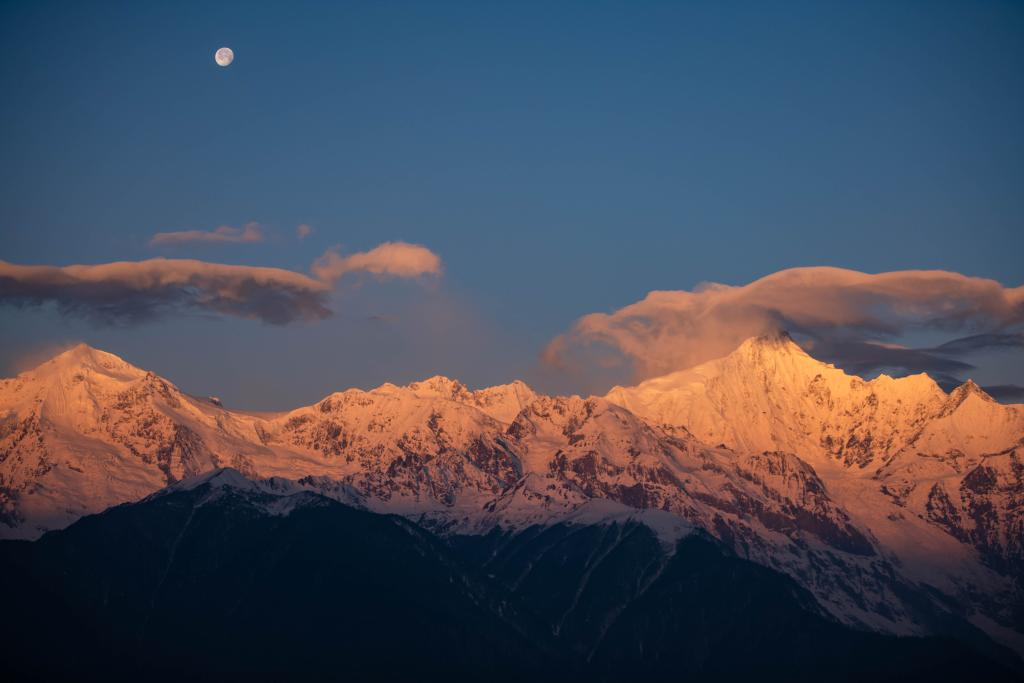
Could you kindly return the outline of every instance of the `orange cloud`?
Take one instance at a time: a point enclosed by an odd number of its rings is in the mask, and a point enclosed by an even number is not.
[[[652,291],[642,300],[610,313],[593,313],[580,318],[569,331],[551,340],[542,357],[550,364],[565,367],[576,365],[595,350],[614,353],[620,360],[631,364],[638,378],[656,376],[725,355],[749,337],[785,329],[808,337],[820,348],[839,349],[840,343],[857,342],[858,353],[864,354],[864,341],[890,339],[914,327],[954,331],[1001,330],[1024,324],[1024,287],[1006,288],[996,281],[943,271],[900,271],[872,274],[831,267],[814,267],[783,270],[742,286],[708,283],[689,291]]]
[[[154,235],[150,241],[150,246],[175,245],[196,242],[239,243],[254,243],[264,241],[264,236],[260,225],[251,221],[242,228],[237,228],[229,226],[221,226],[211,231],[191,230],[167,232],[161,232]]]

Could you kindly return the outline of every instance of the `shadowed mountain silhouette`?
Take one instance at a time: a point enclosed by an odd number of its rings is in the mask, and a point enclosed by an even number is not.
[[[756,676],[761,680],[950,680],[967,676],[982,680],[1014,680],[1011,670],[950,640],[888,637],[849,629],[826,617],[811,596],[783,575],[737,558],[705,534],[689,535],[667,550],[652,530],[638,522],[534,527],[520,533],[441,539],[404,518],[357,510],[280,480],[253,482],[231,469],[179,483],[138,503],[118,506],[35,541],[0,542],[0,580],[9,588],[2,622],[7,671],[19,679],[149,680],[399,680],[728,680]]]

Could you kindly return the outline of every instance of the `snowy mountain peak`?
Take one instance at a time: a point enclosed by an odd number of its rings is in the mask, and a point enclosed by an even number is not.
[[[768,349],[790,353],[794,353],[804,354],[803,350],[797,345],[788,332],[784,330],[748,338],[737,348],[741,350],[759,349],[763,350]]]
[[[228,498],[244,501],[249,511],[279,517],[286,516],[301,508],[322,505],[327,501],[321,494],[296,481],[278,477],[251,479],[233,467],[223,467],[181,480],[149,496],[144,500],[151,501],[179,492],[197,491],[199,495],[193,502],[194,506],[199,507]],[[345,500],[350,505],[356,505],[355,501]]]
[[[462,383],[456,380],[440,375],[436,375],[419,382],[412,382],[406,387],[419,395],[424,396],[435,396],[452,400],[457,400],[470,393],[466,386]]]
[[[276,496],[289,496],[310,491],[306,485],[291,479],[279,477],[256,478],[245,474],[233,467],[220,467],[184,479],[173,484],[154,495],[159,495],[175,491],[185,491],[194,490],[206,485],[213,489],[230,489],[247,492],[256,492]]]
[[[164,396],[169,401],[178,403],[180,393],[174,386],[151,373],[134,366],[115,355],[91,347],[85,344],[78,344],[12,379],[0,380],[0,404],[8,410],[6,420],[21,420],[32,419],[73,424],[78,429],[94,431],[105,418],[104,408],[111,402],[125,406],[142,397],[157,394]]]
[[[954,405],[958,405],[962,403],[970,397],[974,396],[982,400],[995,403],[994,399],[970,378],[966,382],[955,388],[950,393],[950,403]]]
[[[1021,438],[1020,409],[997,404],[973,382],[966,383],[948,395],[925,373],[899,379],[883,375],[868,381],[809,356],[786,335],[750,338],[728,356],[685,370],[646,380],[635,387],[614,387],[606,398],[655,424],[682,427],[707,444],[722,444],[740,451],[784,450],[808,458],[817,465],[839,461],[848,466],[880,468],[903,451],[914,454],[926,436],[935,449],[940,442],[961,443],[966,425],[941,424],[942,435],[925,429],[929,424],[969,403],[972,417],[999,430],[982,440],[976,437],[967,442],[995,450],[1012,446]]]
[[[140,377],[145,375],[146,371],[134,366],[115,355],[92,347],[84,343],[80,343],[60,353],[49,360],[32,369],[23,373],[18,377],[28,377],[41,378],[84,371],[90,371],[119,378]]]
[[[500,422],[510,423],[523,408],[536,398],[537,394],[526,384],[518,380],[509,383],[471,391],[461,382],[441,375],[437,375],[426,379],[403,386],[386,383],[368,393],[379,395],[394,396],[409,395],[423,399],[437,399],[455,402],[475,407]]]
[[[215,488],[230,488],[248,491],[257,490],[256,483],[246,477],[235,468],[227,467],[212,470],[199,475],[181,480],[170,487],[165,491],[174,491],[193,490],[204,485],[209,485]]]

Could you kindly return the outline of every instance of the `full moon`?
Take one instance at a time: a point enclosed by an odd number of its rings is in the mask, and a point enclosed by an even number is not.
[[[215,60],[218,65],[222,67],[226,67],[231,64],[234,58],[234,53],[229,47],[222,47],[215,52]]]

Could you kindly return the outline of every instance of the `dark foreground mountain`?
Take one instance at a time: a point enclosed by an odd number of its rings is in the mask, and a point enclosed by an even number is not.
[[[1015,680],[997,647],[984,652],[956,641],[933,638],[899,638],[854,630],[831,619],[808,592],[784,575],[732,555],[719,541],[697,531],[666,547],[665,539],[642,523],[559,524],[509,533],[439,538],[405,518],[357,510],[284,480],[251,481],[233,470],[222,470],[177,484],[138,503],[121,505],[33,541],[0,542],[0,579],[5,587],[2,638],[9,679],[71,680],[206,679],[231,680],[744,680]]]

